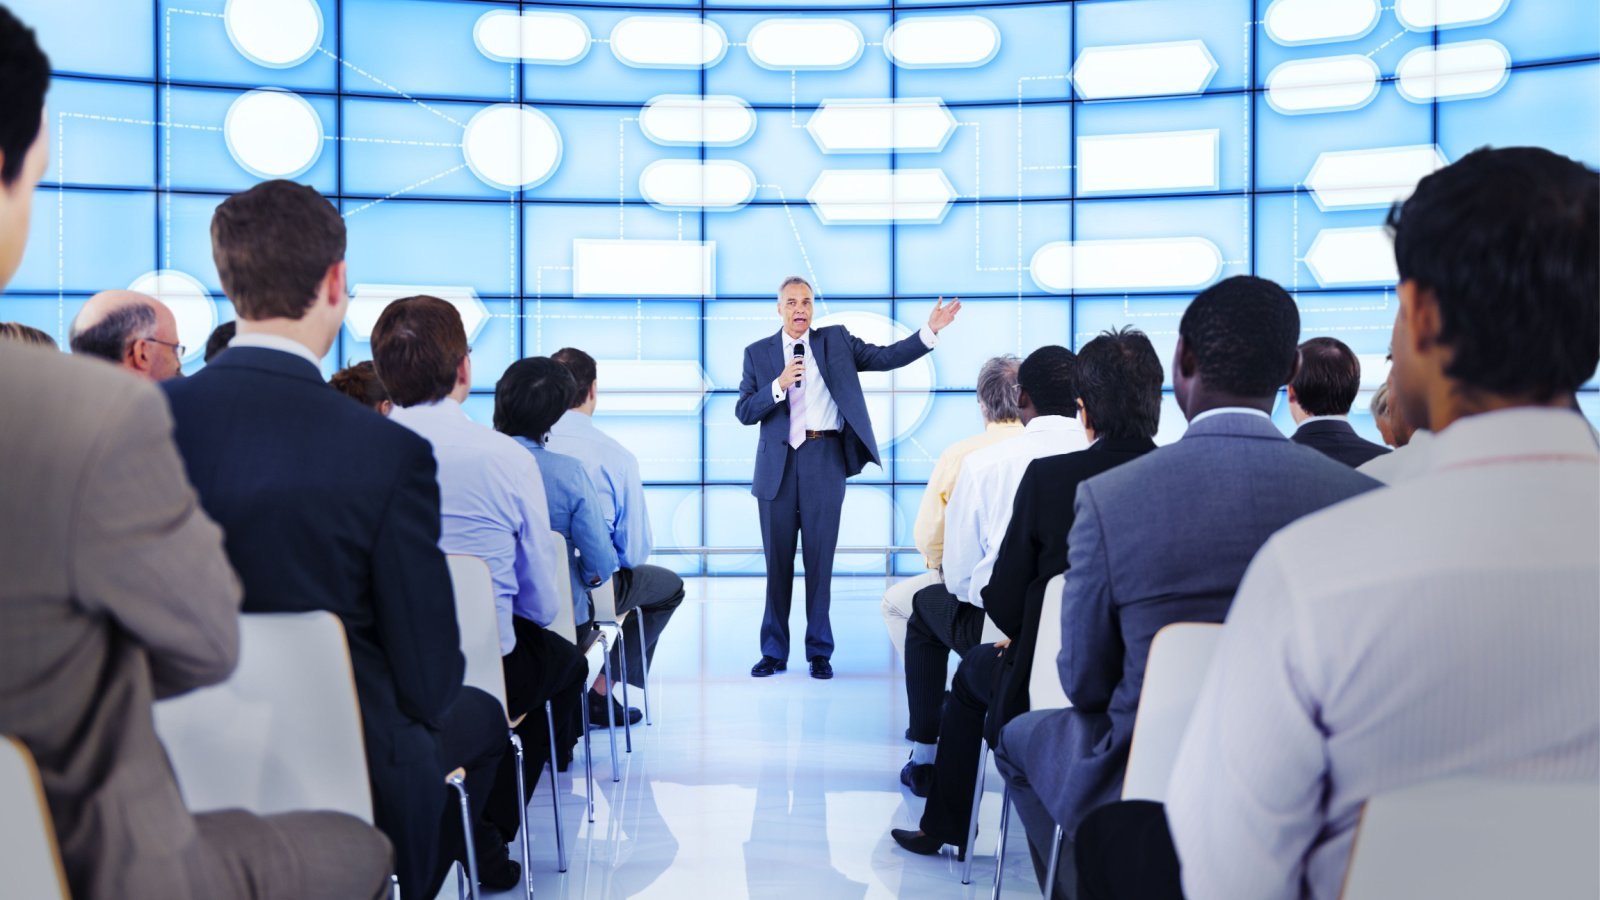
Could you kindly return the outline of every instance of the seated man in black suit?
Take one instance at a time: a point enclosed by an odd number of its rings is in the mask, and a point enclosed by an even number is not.
[[[918,832],[896,829],[890,833],[901,846],[916,853],[933,854],[949,843],[964,855],[984,721],[998,682],[1003,689],[998,697],[1011,703],[1009,717],[1028,708],[1027,685],[1046,584],[1067,567],[1067,537],[1073,521],[1073,500],[1080,482],[1155,449],[1153,438],[1159,423],[1163,373],[1160,360],[1145,334],[1130,328],[1094,337],[1078,354],[1075,381],[1078,408],[1092,446],[1080,452],[1041,457],[1028,464],[1014,497],[1013,510],[991,578],[982,591],[985,611],[1009,638],[996,644],[980,644],[964,655],[943,711],[933,780]]]
[[[344,222],[332,205],[310,188],[282,180],[265,182],[225,200],[213,214],[212,237],[221,284],[239,315],[238,334],[226,350],[194,377],[164,383],[176,425],[175,438],[204,509],[226,532],[226,551],[243,584],[245,613],[327,610],[339,616],[347,633],[362,714],[376,824],[394,844],[397,872],[404,897],[432,898],[462,846],[459,812],[443,780],[449,771],[464,766],[475,813],[481,812],[507,740],[504,714],[495,699],[463,684],[464,666],[448,570],[439,545],[441,504],[428,442],[345,397],[323,381],[318,364],[338,336],[347,308]]]
[[[1348,421],[1348,415],[1359,390],[1361,377],[1359,360],[1350,348],[1339,340],[1328,337],[1316,337],[1299,344],[1300,368],[1286,390],[1289,408],[1298,427],[1291,439],[1296,443],[1313,448],[1335,460],[1353,468],[1390,452],[1387,448],[1360,438]]]

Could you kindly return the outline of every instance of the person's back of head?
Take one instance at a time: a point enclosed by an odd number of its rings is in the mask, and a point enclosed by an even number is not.
[[[383,415],[387,415],[392,405],[388,392],[376,372],[375,365],[370,359],[352,365],[335,373],[330,380],[330,385],[343,394]]]
[[[594,390],[597,379],[597,364],[593,357],[578,348],[564,347],[552,354],[550,358],[568,368],[574,380],[574,394],[569,403],[569,408],[574,409],[585,408],[593,399]]]
[[[1289,401],[1292,408],[1296,406],[1307,416],[1343,416],[1348,414],[1359,391],[1361,375],[1360,363],[1354,352],[1341,341],[1330,337],[1316,337],[1299,345],[1299,364],[1296,374],[1289,384]]]
[[[130,290],[111,290],[98,293],[89,299],[73,320],[69,328],[69,344],[73,353],[105,359],[150,380],[162,381],[180,374],[184,349],[179,343],[176,320],[170,309],[154,297]]]
[[[1600,176],[1580,163],[1543,149],[1520,147],[1475,151],[1421,180],[1411,197],[1391,210],[1388,223],[1393,233],[1401,307],[1395,322],[1393,399],[1408,422],[1439,431],[1461,416],[1512,406],[1564,406],[1595,370],[1600,350]]]
[[[204,354],[204,362],[209,363],[227,347],[237,333],[237,320],[230,320],[216,327],[208,337]]]
[[[987,360],[980,369],[976,386],[976,399],[985,423],[1013,422],[1019,420],[1021,414],[1018,408],[1018,372],[1022,360],[1012,355],[1002,355]]]
[[[1132,327],[1102,333],[1083,346],[1077,355],[1075,379],[1078,397],[1084,412],[1084,424],[1098,439],[1152,439],[1159,427],[1163,373],[1160,360],[1147,335]]]
[[[446,301],[432,296],[420,295],[394,301],[384,309],[372,331],[373,359],[377,374],[394,404],[402,408],[434,403],[452,395],[459,388],[470,383],[469,347],[463,323],[458,310]]]
[[[1020,417],[1025,423],[1035,417],[1048,415],[1072,417],[1076,416],[1076,356],[1067,348],[1057,345],[1046,345],[1032,352],[1019,366],[1017,374]]]
[[[1172,375],[1175,397],[1189,419],[1212,407],[1237,406],[1270,410],[1278,390],[1295,375],[1300,324],[1296,302],[1275,282],[1249,275],[1230,277],[1201,292],[1190,304],[1181,319]]]
[[[0,105],[0,288],[4,287],[20,265],[28,235],[34,189],[42,177],[48,162],[48,148],[44,130],[44,102],[50,79],[50,63],[38,44],[34,32],[14,17],[4,6],[0,6],[0,93],[5,99]]]
[[[49,347],[59,351],[59,347],[49,334],[37,328],[18,322],[0,322],[0,341],[11,341]]]
[[[496,430],[513,437],[520,437],[543,444],[552,426],[570,408],[569,403],[575,389],[575,381],[567,367],[551,358],[531,357],[514,362],[496,383],[493,425]]]

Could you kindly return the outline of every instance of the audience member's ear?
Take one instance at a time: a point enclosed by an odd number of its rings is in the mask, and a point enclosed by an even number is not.
[[[1197,365],[1195,358],[1186,341],[1180,336],[1177,341],[1175,354],[1178,370],[1184,378],[1191,379],[1196,375]]]
[[[143,372],[148,372],[151,367],[150,355],[148,341],[141,339],[135,339],[129,342],[124,358],[128,366],[136,371]]]
[[[1442,325],[1437,299],[1431,290],[1417,285],[1415,281],[1407,280],[1400,283],[1397,288],[1397,295],[1400,301],[1400,316],[1404,318],[1405,330],[1412,348],[1419,353],[1426,353],[1437,346]]]
[[[347,265],[344,260],[340,260],[329,267],[324,278],[324,284],[327,290],[327,299],[329,304],[336,306],[348,300],[347,275]]]
[[[1295,379],[1301,366],[1301,360],[1300,355],[1297,351],[1291,363],[1288,373],[1283,377],[1283,384],[1288,385]],[[1289,396],[1292,402],[1295,396],[1293,387],[1289,387]]]

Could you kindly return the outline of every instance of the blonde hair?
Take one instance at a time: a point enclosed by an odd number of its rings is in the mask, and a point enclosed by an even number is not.
[[[17,322],[0,322],[0,340],[8,340],[47,346],[53,349],[59,350],[59,346],[49,334],[37,328]]]

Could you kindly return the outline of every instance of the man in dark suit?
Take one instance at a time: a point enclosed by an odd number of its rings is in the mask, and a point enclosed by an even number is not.
[[[1027,709],[1027,684],[1046,583],[1065,569],[1075,493],[1080,482],[1153,451],[1161,405],[1162,365],[1152,345],[1143,333],[1131,328],[1099,335],[1079,350],[1074,377],[1077,407],[1092,446],[1083,451],[1042,457],[1028,464],[1017,489],[992,576],[981,592],[985,611],[1008,638],[996,644],[980,644],[964,655],[943,710],[933,777],[919,831],[892,830],[891,835],[903,848],[929,855],[951,843],[964,853],[985,716],[995,699],[1007,696],[998,687],[1010,687],[1020,694],[1020,712]]]
[[[1327,336],[1307,340],[1299,345],[1300,367],[1287,389],[1289,409],[1298,427],[1291,439],[1296,443],[1318,450],[1336,461],[1354,468],[1390,452],[1387,448],[1359,437],[1348,421],[1348,415],[1359,390],[1361,378],[1360,363],[1353,351],[1341,341]]]
[[[463,686],[464,668],[448,571],[439,548],[440,510],[434,460],[427,441],[341,395],[322,380],[318,362],[336,338],[348,305],[344,264],[345,228],[337,211],[313,189],[285,181],[268,181],[223,201],[212,219],[214,255],[224,290],[239,314],[238,334],[228,348],[195,377],[166,383],[179,448],[204,508],[224,529],[226,551],[243,584],[245,612],[331,611],[340,617],[347,632],[361,707],[376,823],[394,845],[402,890],[407,897],[433,897],[461,846],[459,815],[448,802],[445,773],[464,765],[472,798],[480,813],[507,740],[504,714],[492,696]]]
[[[1037,868],[1042,871],[1056,823],[1063,825],[1069,844],[1084,814],[1119,797],[1151,639],[1163,627],[1174,622],[1222,622],[1249,560],[1272,533],[1298,518],[1378,486],[1377,482],[1286,440],[1268,417],[1279,388],[1295,376],[1299,319],[1294,300],[1275,282],[1237,275],[1200,293],[1181,319],[1172,373],[1175,398],[1191,424],[1181,440],[1080,484],[1069,539],[1058,670],[1072,708],[1035,711],[1019,716],[1003,729],[996,757],[1026,828]],[[1071,864],[1063,864],[1056,888],[1069,898],[1076,879]],[[1060,858],[1072,860],[1070,845]]]
[[[958,298],[946,307],[940,298],[921,332],[887,347],[869,345],[837,326],[812,330],[813,290],[805,279],[791,275],[779,288],[777,310],[783,324],[781,331],[745,348],[740,396],[734,412],[743,425],[761,424],[752,489],[758,503],[767,574],[765,615],[761,631],[762,657],[750,674],[761,678],[785,670],[789,651],[789,618],[797,538],[804,532],[807,628],[805,650],[813,678],[832,678],[831,658],[834,643],[828,616],[833,558],[846,479],[880,460],[858,375],[862,371],[889,371],[906,365],[926,354],[936,344],[936,334],[951,322],[961,307]]]

